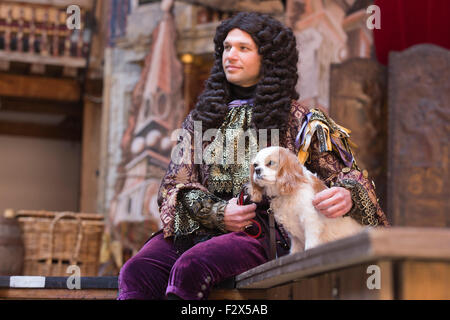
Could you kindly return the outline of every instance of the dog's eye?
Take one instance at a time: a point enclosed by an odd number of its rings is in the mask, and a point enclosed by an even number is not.
[[[274,164],[274,163],[271,159],[266,165],[266,166],[270,166]]]

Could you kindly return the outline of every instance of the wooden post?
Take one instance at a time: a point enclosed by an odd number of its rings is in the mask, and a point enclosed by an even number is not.
[[[5,37],[5,51],[8,52],[10,51],[11,40],[11,36],[12,18],[12,6],[8,5],[10,6],[7,6],[7,16],[6,20]]]
[[[17,38],[17,51],[19,52],[23,52],[23,43],[24,15],[24,7],[22,6],[20,6],[19,13],[18,27]]]
[[[31,12],[30,31],[29,38],[28,36],[28,41],[29,53],[33,54],[34,52],[35,54],[35,47],[36,35],[35,37],[36,29],[36,9],[33,7],[32,6]]]
[[[41,33],[42,31],[41,42],[41,48],[40,55],[45,56],[46,56],[49,54],[48,45],[48,9],[46,8],[44,12],[44,15],[42,27]]]
[[[82,212],[97,212],[97,201],[100,159],[100,155],[98,151],[100,147],[101,119],[102,119],[101,91],[100,94],[87,93],[84,98],[84,102],[82,144],[82,156],[81,175],[80,210]]]

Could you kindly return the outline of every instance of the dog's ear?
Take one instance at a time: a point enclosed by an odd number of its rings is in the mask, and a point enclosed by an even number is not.
[[[277,183],[277,187],[281,195],[285,195],[293,193],[297,189],[299,184],[307,181],[303,174],[303,168],[296,156],[287,149],[283,148],[280,148],[279,153],[279,167]]]
[[[256,202],[261,202],[262,200],[263,192],[263,188],[256,184],[253,179],[254,173],[254,169],[253,165],[250,165],[250,183],[247,188],[248,192],[249,196],[250,194],[251,201]]]

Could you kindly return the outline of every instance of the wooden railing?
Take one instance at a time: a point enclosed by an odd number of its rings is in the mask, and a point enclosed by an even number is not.
[[[66,24],[67,17],[71,15],[66,13],[67,7],[58,7],[41,4],[28,4],[5,1],[0,2],[0,60],[68,66],[68,67],[83,68],[86,64],[86,59],[88,52],[90,32],[88,26],[85,25],[86,10],[80,8],[81,29],[69,29]]]

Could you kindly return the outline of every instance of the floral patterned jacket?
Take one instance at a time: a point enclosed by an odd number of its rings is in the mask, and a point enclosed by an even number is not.
[[[288,129],[284,137],[280,137],[280,145],[287,148],[298,155],[302,154],[304,165],[325,182],[327,186],[343,186],[352,192],[353,207],[348,214],[363,225],[382,226],[389,226],[388,220],[378,203],[373,182],[368,179],[366,170],[361,171],[354,160],[346,138],[337,134],[338,128],[342,128],[320,111],[315,109],[310,110],[293,100],[290,116],[288,120]],[[158,196],[158,202],[165,237],[180,237],[192,235],[199,237],[209,237],[227,232],[223,222],[223,216],[227,200],[235,195],[230,193],[226,200],[212,188],[211,165],[202,162],[198,164],[194,163],[195,156],[194,148],[190,148],[190,156],[186,147],[177,151],[179,157],[187,157],[191,159],[182,163],[171,162],[162,181]],[[183,123],[182,128],[191,134],[191,146],[194,142],[194,122],[190,113]],[[313,135],[307,133],[312,124],[319,124]],[[211,142],[204,141],[201,148],[205,149]],[[247,109],[247,116],[251,119],[251,109]],[[243,172],[248,175],[247,166]],[[249,119],[242,120],[248,124]]]

